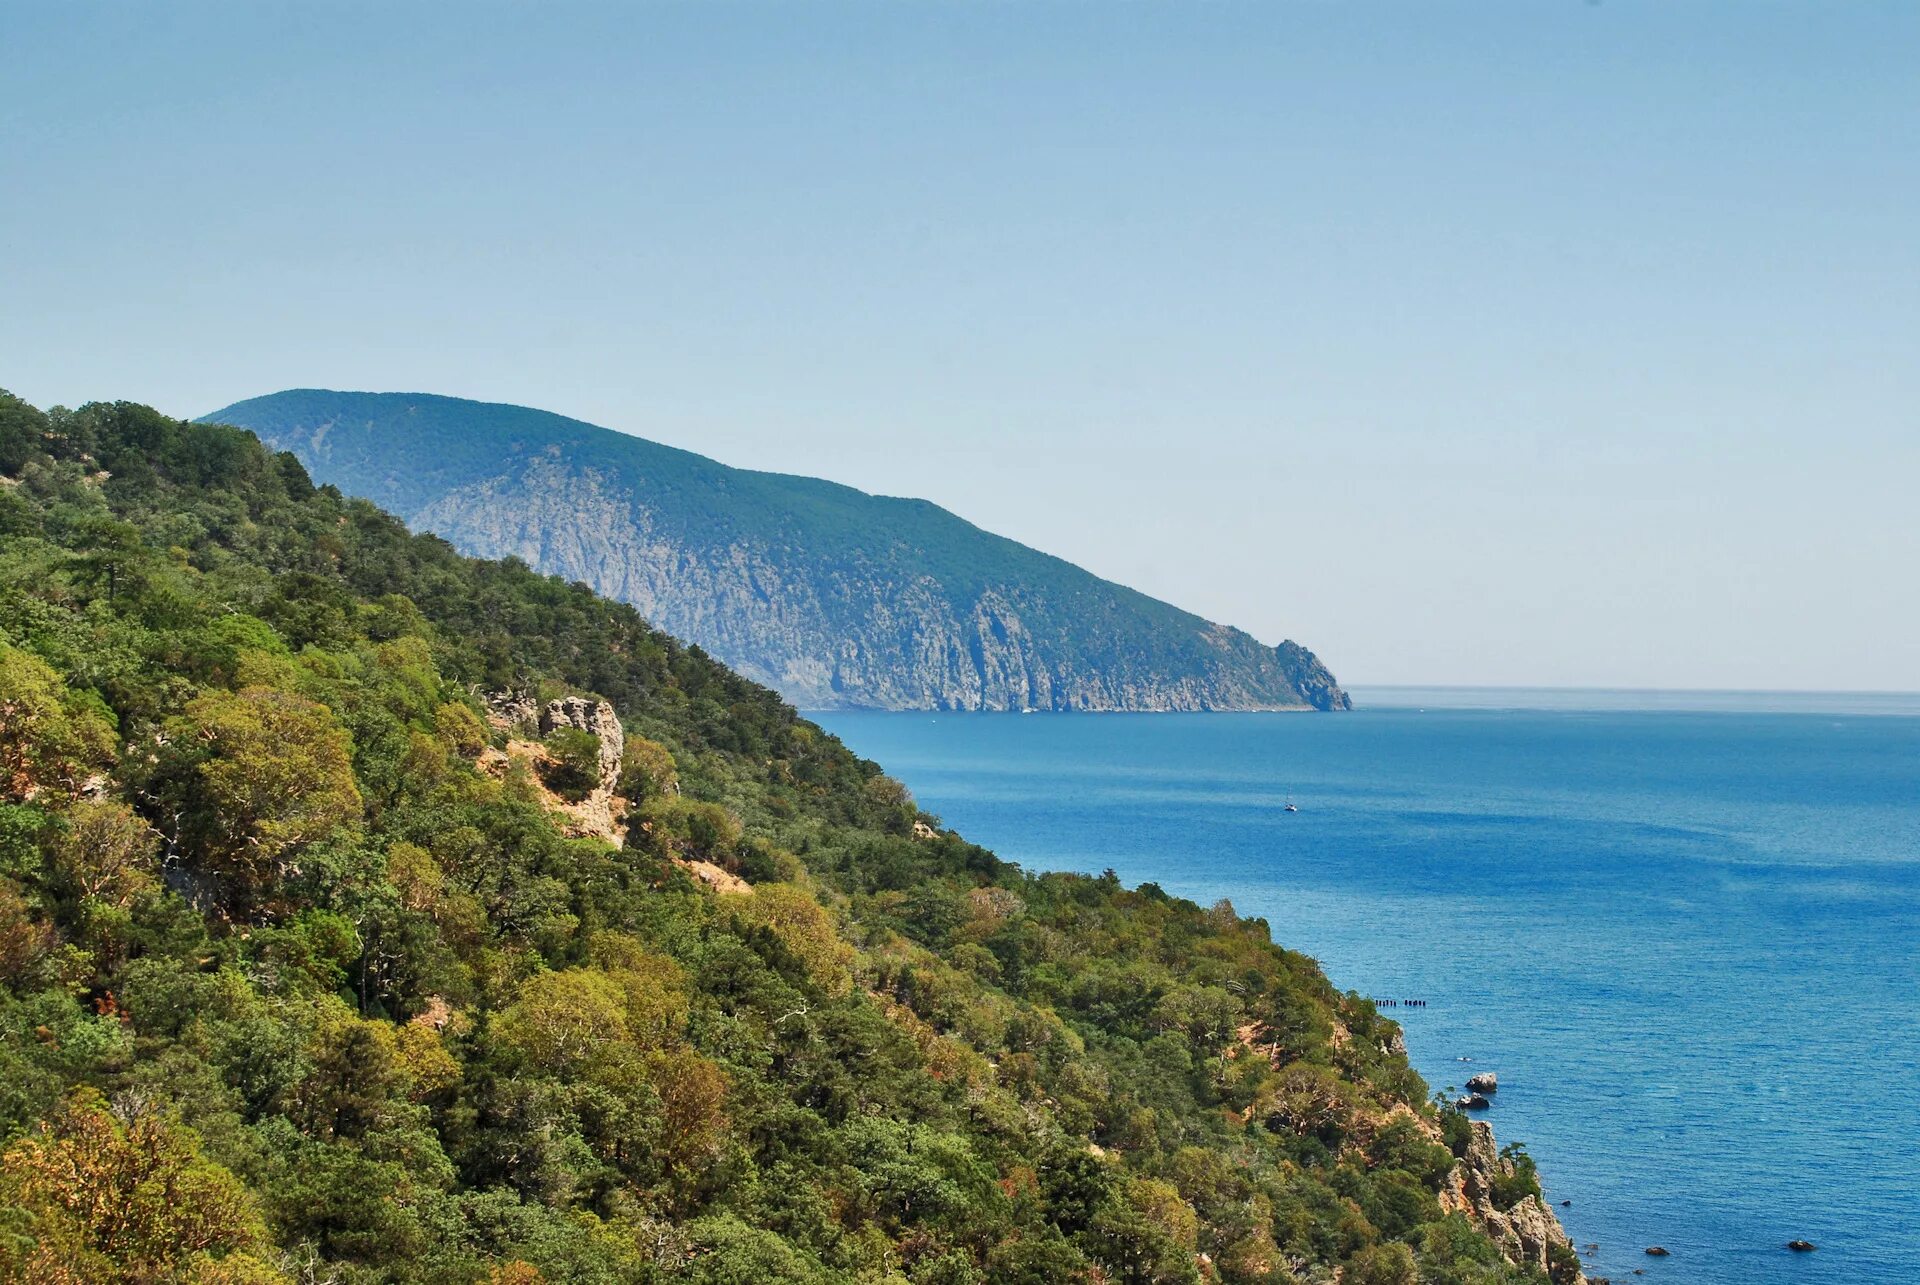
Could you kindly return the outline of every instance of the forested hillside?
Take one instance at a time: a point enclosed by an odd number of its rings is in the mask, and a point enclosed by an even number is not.
[[[1144,710],[1347,708],[1348,698],[1310,651],[1290,641],[1274,647],[975,526],[924,500],[879,497],[825,480],[732,468],[705,457],[540,410],[430,395],[291,390],[234,404],[206,418],[252,429],[270,444],[296,453],[316,477],[396,513],[417,530],[440,533],[468,554],[521,557],[538,570],[581,581],[640,609],[651,622],[809,708]]]
[[[914,1282],[1502,1282],[1579,1276],[1523,1155],[1494,1156],[1484,1127],[1430,1105],[1390,1023],[1268,938],[1264,924],[1101,877],[1026,873],[939,827],[892,781],[760,688],[591,592],[508,562],[474,561],[327,487],[241,429],[184,424],[128,403],[44,413],[0,393],[0,1279],[41,1282]]]

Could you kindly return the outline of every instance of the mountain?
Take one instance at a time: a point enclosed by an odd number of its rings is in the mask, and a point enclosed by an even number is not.
[[[1581,1271],[1522,1151],[1497,1149],[1486,1123],[1430,1101],[1393,1022],[1222,901],[1209,909],[1115,877],[1025,872],[942,827],[881,771],[760,687],[588,590],[510,562],[473,560],[311,480],[299,462],[238,429],[182,423],[125,402],[43,412],[0,392],[0,1227],[0,1280],[102,1285],[425,1282],[429,1285],[839,1285],[1250,1285],[1283,1281],[1576,1285]]]
[[[436,396],[293,390],[237,403],[204,418],[251,429],[276,448],[292,451],[318,479],[364,497],[477,556],[521,558],[537,570],[577,580],[638,608],[647,619],[807,708],[1142,710],[1349,708],[1348,697],[1312,653],[1289,640],[1276,648],[983,530],[924,500],[877,497],[829,481],[731,468],[701,456],[543,411]]]

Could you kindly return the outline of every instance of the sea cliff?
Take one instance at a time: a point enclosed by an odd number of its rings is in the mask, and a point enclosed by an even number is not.
[[[297,390],[234,404],[207,418],[253,429],[272,445],[295,453],[316,478],[372,500],[477,556],[518,558],[538,570],[588,584],[805,708],[1179,711],[1349,708],[1348,696],[1312,652],[1290,640],[1274,647],[974,526],[926,501],[874,496],[828,482],[734,469],[696,455],[540,411],[417,394],[364,394]]]

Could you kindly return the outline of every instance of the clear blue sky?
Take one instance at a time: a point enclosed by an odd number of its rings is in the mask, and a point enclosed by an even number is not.
[[[40,404],[126,396],[185,416],[286,386],[432,391],[543,406],[748,465],[932,498],[972,520],[1269,639],[1308,642],[1348,681],[1920,689],[1920,6],[1912,3],[1355,3],[1077,4],[0,4],[0,384]]]

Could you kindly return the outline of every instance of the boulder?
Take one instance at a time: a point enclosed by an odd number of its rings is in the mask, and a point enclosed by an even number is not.
[[[1478,1093],[1473,1093],[1460,1096],[1455,1101],[1455,1106],[1462,1110],[1483,1110],[1490,1108],[1490,1100]]]
[[[516,691],[504,691],[483,694],[482,699],[487,709],[490,723],[496,728],[531,730],[537,726],[540,714],[539,708],[529,693]]]
[[[1491,1072],[1482,1072],[1474,1075],[1467,1080],[1466,1085],[1467,1089],[1472,1092],[1490,1094],[1497,1092],[1498,1088],[1497,1075]]]
[[[1665,1257],[1670,1255],[1670,1251],[1661,1246],[1656,1245],[1648,1247],[1644,1251],[1646,1255],[1651,1256]]]
[[[1802,1239],[1795,1239],[1787,1243],[1785,1247],[1796,1252],[1811,1252],[1817,1248],[1812,1242]]]

